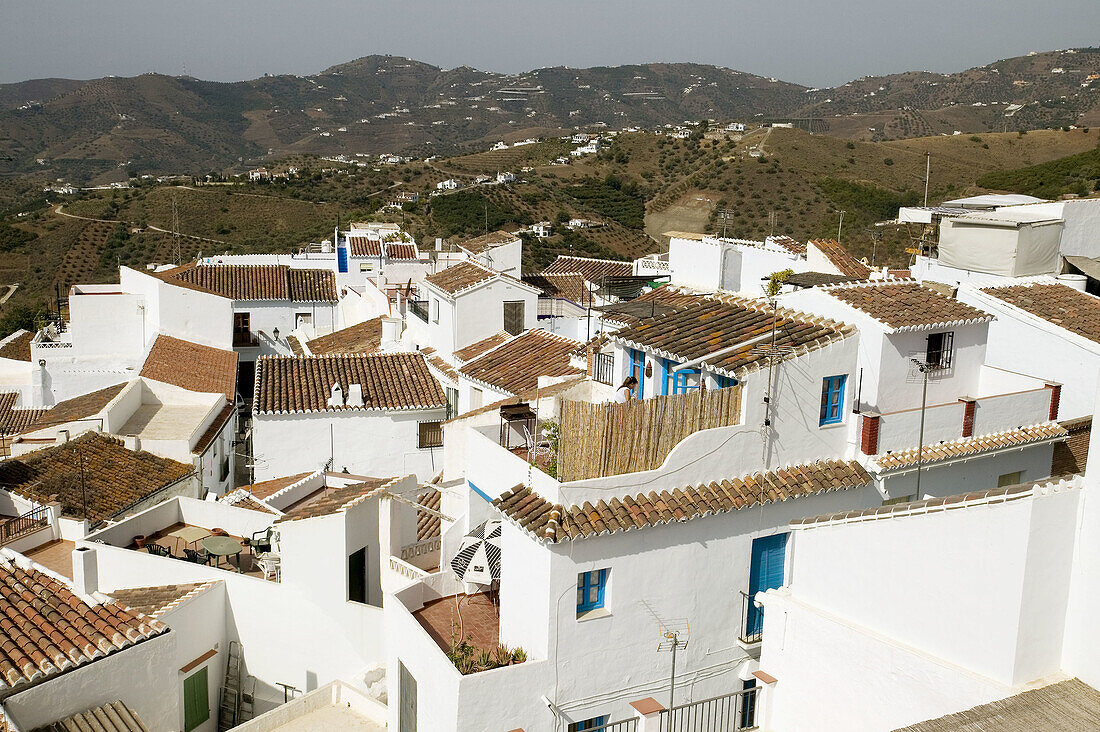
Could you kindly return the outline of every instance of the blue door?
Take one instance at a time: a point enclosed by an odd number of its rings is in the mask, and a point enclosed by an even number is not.
[[[349,273],[349,262],[348,249],[345,247],[337,247],[338,272],[343,273]]]
[[[645,356],[645,352],[633,349],[629,349],[630,361],[630,375],[634,376],[638,381],[637,395],[639,399],[644,398]]]
[[[756,607],[752,600],[756,593],[782,586],[784,578],[785,550],[788,534],[784,533],[755,539],[752,544],[749,586],[750,599],[746,621],[746,638],[761,634],[763,621],[763,611]]]

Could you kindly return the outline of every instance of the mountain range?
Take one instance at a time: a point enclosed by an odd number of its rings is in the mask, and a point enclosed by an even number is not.
[[[461,67],[447,70],[398,56],[367,56],[311,76],[281,75],[230,83],[151,74],[90,80],[41,79],[0,86],[0,174],[40,174],[44,177],[100,182],[136,174],[197,173],[242,169],[272,156],[356,154],[448,155],[486,147],[497,141],[548,135],[571,129],[649,127],[708,118],[752,122],[788,121],[836,136],[873,141],[940,134],[1022,130],[1056,126],[1100,124],[1100,49],[1086,48],[1030,54],[950,74],[911,72],[858,79],[834,88],[817,89],[714,66],[678,62],[580,69],[555,67],[508,75]]]

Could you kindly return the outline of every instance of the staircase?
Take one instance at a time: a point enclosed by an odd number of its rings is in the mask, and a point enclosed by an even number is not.
[[[219,732],[224,732],[252,718],[254,711],[254,695],[255,679],[251,676],[242,678],[243,650],[239,642],[229,641],[226,672],[222,689],[218,721]]]

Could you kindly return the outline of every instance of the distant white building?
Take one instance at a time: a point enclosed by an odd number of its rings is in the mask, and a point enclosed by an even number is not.
[[[453,178],[451,179],[447,179],[436,184],[436,189],[440,191],[456,190],[461,187],[461,183]]]

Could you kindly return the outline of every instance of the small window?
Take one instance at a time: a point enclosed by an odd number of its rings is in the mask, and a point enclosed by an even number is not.
[[[569,724],[569,732],[601,732],[606,725],[608,716],[604,715]]]
[[[932,333],[927,338],[926,362],[931,368],[949,369],[952,363],[953,345],[953,332]]]
[[[307,312],[301,312],[295,314],[295,319],[296,327],[300,327],[306,324],[312,324],[312,314]]]
[[[682,394],[699,389],[702,377],[700,369],[692,369],[691,368],[678,370],[672,374],[672,394]]]
[[[823,425],[841,423],[843,416],[843,409],[846,375],[824,377],[822,387],[819,425]]]
[[[185,718],[184,725],[185,732],[189,732],[198,727],[208,720],[210,716],[210,712],[208,700],[208,675],[207,668],[205,666],[184,680],[184,714]]]
[[[1010,473],[1003,474],[998,477],[997,487],[1003,487],[1017,485],[1023,482],[1023,470]]]
[[[455,417],[458,413],[458,389],[450,387],[445,387],[445,391],[447,403],[446,418],[449,419]]]
[[[238,312],[234,314],[234,334],[239,335],[243,334],[246,335],[250,333],[250,314],[246,312]]]
[[[608,568],[578,573],[577,594],[577,614],[604,607],[606,586],[609,573]]]
[[[431,448],[442,447],[443,443],[443,434],[442,423],[439,421],[431,421],[429,422],[420,422],[418,426],[419,428],[419,448]]]
[[[431,310],[431,317],[433,323],[439,323],[440,315],[440,304],[438,299],[433,297],[430,304]]]
[[[349,555],[347,564],[348,572],[348,600],[362,604],[366,604],[368,600],[367,596],[368,580],[367,548],[363,547]]]
[[[483,391],[477,387],[471,388],[469,409],[471,410],[480,408],[483,403]]]
[[[503,303],[503,330],[512,335],[520,335],[524,330],[524,323],[525,305],[524,301],[509,301]]]

